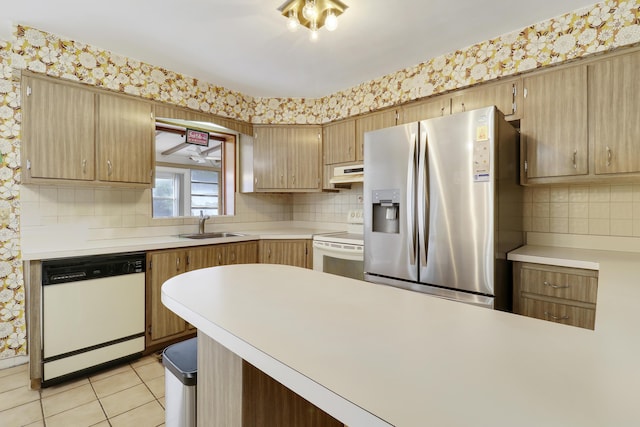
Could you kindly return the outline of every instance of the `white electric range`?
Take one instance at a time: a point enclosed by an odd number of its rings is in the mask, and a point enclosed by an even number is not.
[[[315,270],[357,279],[364,280],[364,262],[363,215],[362,210],[354,210],[348,212],[348,222],[347,231],[319,235],[315,235],[313,239],[313,269]]]

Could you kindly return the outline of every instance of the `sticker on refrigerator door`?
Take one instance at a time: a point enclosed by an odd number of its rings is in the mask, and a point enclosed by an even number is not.
[[[489,139],[488,130],[488,126],[486,125],[478,125],[476,128],[476,141],[485,141]]]
[[[490,181],[490,141],[486,139],[484,140],[479,140],[474,143],[473,152],[473,178],[474,182],[486,182]]]

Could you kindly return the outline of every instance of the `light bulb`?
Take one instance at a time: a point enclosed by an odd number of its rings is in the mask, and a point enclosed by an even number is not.
[[[317,25],[315,20],[312,20],[310,29],[311,31],[310,36],[310,40],[313,42],[317,41],[318,37],[318,32]]]
[[[315,0],[306,0],[305,2],[305,6],[303,7],[302,12],[303,16],[306,20],[311,21],[315,20],[317,18],[318,14],[315,4]]]
[[[325,27],[326,27],[328,31],[333,31],[337,28],[338,24],[337,17],[334,12],[330,9],[327,14],[326,18],[325,19]]]
[[[290,10],[289,12],[289,16],[287,20],[287,26],[288,28],[291,32],[295,32],[298,28],[300,23],[296,15],[294,10]]]

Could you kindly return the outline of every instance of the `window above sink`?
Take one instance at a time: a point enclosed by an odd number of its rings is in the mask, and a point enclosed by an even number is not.
[[[152,210],[154,218],[188,217],[197,216],[202,212],[208,216],[230,215],[234,214],[235,160],[237,133],[228,129],[212,123],[162,118],[156,118],[156,164],[155,183],[152,193]],[[188,143],[185,137],[187,129],[192,129],[209,135],[204,143],[194,144]]]

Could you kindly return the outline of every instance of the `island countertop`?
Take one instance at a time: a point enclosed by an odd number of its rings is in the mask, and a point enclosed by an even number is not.
[[[636,326],[640,324],[640,254],[601,251],[598,261],[600,269],[595,331],[581,329],[459,303],[401,289],[359,281],[293,267],[262,264],[215,267],[186,273],[166,281],[162,289],[163,303],[199,330],[350,427],[383,425],[406,426],[640,426],[637,398],[640,394],[640,342]]]

